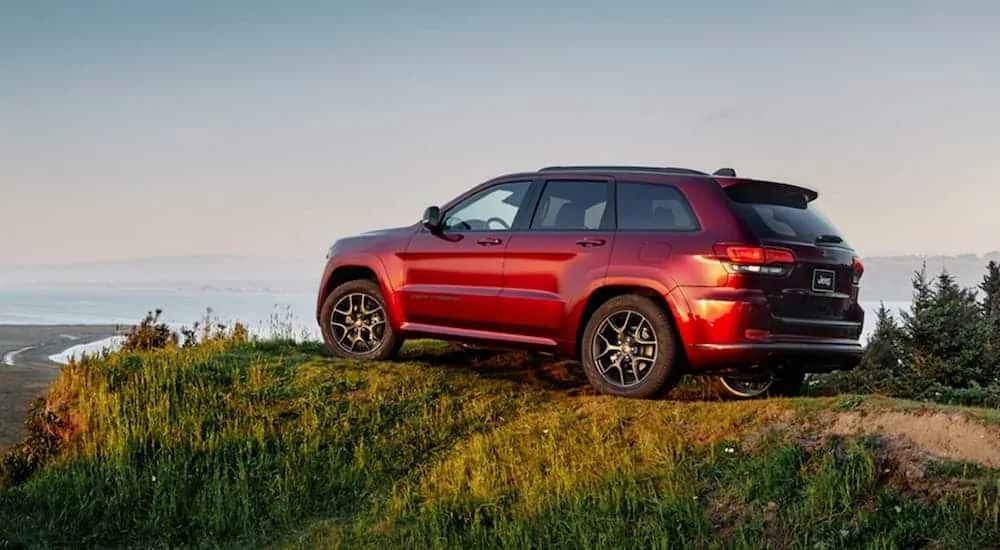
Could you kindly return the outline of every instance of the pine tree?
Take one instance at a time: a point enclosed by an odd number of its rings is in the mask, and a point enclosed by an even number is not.
[[[913,279],[914,293],[912,311],[903,314],[903,327],[906,334],[907,364],[922,371],[917,374],[927,382],[934,382],[953,387],[966,387],[976,384],[989,384],[993,376],[988,354],[990,333],[974,290],[960,287],[952,275],[944,270],[932,283],[928,281],[924,267]]]
[[[861,367],[867,369],[872,369],[879,373],[900,373],[904,368],[902,350],[904,332],[891,311],[884,304],[880,302],[880,306],[876,313],[875,328],[868,341],[865,349],[865,353]]]
[[[927,280],[926,267],[925,261],[920,270],[916,271],[911,281],[913,289],[910,310],[901,313],[902,325],[907,341],[907,355],[911,356],[916,351],[921,349],[924,344],[933,338],[935,333],[934,328],[928,325],[928,312],[932,310],[935,296],[931,283]],[[907,357],[908,361],[913,357]]]
[[[987,266],[987,272],[979,286],[983,294],[982,303],[983,310],[987,318],[996,328],[1000,329],[1000,264],[996,261],[990,261]]]
[[[981,303],[984,316],[987,322],[989,330],[989,356],[990,378],[1000,383],[1000,263],[992,259],[988,264],[986,273],[979,287],[983,294]]]

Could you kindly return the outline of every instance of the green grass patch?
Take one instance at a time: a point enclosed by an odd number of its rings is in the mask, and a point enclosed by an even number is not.
[[[46,399],[63,446],[26,482],[0,489],[0,547],[104,547],[527,548],[716,547],[905,548],[933,542],[951,548],[984,548],[999,541],[997,496],[1000,480],[995,471],[946,465],[931,474],[962,480],[962,489],[937,499],[902,483],[878,441],[833,438],[808,447],[768,427],[821,411],[863,409],[862,398],[778,399],[747,402],[718,402],[697,397],[648,402],[589,395],[577,372],[529,355],[458,351],[438,343],[416,342],[394,363],[350,362],[326,358],[318,345],[275,342],[235,343],[117,355],[66,368]]]

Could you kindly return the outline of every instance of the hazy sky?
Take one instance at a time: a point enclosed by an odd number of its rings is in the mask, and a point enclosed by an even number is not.
[[[732,165],[740,174],[804,184],[820,190],[819,204],[863,254],[984,252],[1000,248],[1000,19],[1000,4],[985,2],[831,2],[652,2],[566,2],[548,7],[510,0],[472,8],[473,2],[278,2],[0,1],[0,262],[32,263],[189,254],[257,254],[321,258],[330,242],[345,233],[415,222],[425,205],[439,203],[494,175],[561,163],[634,163],[684,166],[707,170]]]

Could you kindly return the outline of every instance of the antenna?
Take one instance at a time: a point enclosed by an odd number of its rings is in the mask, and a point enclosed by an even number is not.
[[[732,168],[721,168],[712,173],[713,176],[728,177],[736,177],[736,171]]]

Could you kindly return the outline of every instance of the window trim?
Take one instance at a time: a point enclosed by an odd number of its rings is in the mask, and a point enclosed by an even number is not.
[[[534,206],[530,217],[526,222],[524,230],[534,233],[568,233],[579,232],[593,233],[614,231],[617,223],[617,212],[615,179],[607,177],[568,176],[556,177],[543,177],[537,179],[538,190],[534,199]],[[555,182],[598,183],[606,185],[606,207],[601,219],[599,228],[595,229],[581,228],[554,228],[542,227],[536,228],[532,226],[538,214],[548,185]]]
[[[509,229],[499,229],[495,230],[485,229],[481,230],[467,229],[445,229],[444,232],[450,234],[481,233],[496,233],[517,231],[526,211],[528,211],[535,200],[535,189],[536,181],[531,178],[517,178],[508,180],[495,182],[463,197],[460,197],[440,213],[442,221],[446,220],[449,214],[473,202],[500,187],[515,184],[527,184],[528,186],[521,204]],[[421,233],[427,233],[431,232],[425,227],[421,227]]]
[[[615,197],[617,200],[619,185],[628,185],[643,186],[661,188],[668,188],[676,192],[683,199],[683,203],[686,207],[690,216],[694,223],[694,227],[689,229],[667,229],[645,228],[621,228],[619,221],[617,209],[617,201],[616,199],[615,222],[616,232],[631,233],[654,233],[691,234],[703,232],[704,227],[694,208],[693,204],[686,194],[678,186],[668,183],[656,183],[637,181],[617,181],[615,185]]]

